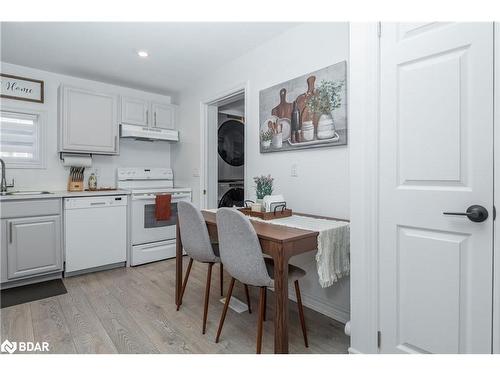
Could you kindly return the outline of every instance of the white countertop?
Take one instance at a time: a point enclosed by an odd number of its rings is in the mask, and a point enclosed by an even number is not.
[[[105,196],[114,195],[128,195],[132,193],[127,190],[118,189],[116,190],[94,191],[68,192],[70,191],[50,191],[50,194],[38,194],[4,195],[0,195],[0,201],[22,200],[35,199],[53,199],[73,197]]]

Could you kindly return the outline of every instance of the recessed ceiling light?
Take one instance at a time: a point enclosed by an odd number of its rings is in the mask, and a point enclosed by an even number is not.
[[[145,58],[149,56],[148,52],[143,50],[141,50],[137,52],[138,56],[143,57],[141,58]]]

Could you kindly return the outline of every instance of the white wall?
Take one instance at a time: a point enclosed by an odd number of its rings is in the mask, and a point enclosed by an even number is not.
[[[197,173],[200,169],[200,104],[243,83],[248,86],[246,122],[247,126],[246,151],[246,171],[245,182],[247,198],[255,198],[252,176],[270,173],[275,179],[275,192],[284,194],[289,206],[298,211],[349,219],[349,171],[348,146],[265,154],[259,154],[259,91],[271,86],[344,60],[348,60],[348,23],[310,23],[293,28],[218,69],[194,86],[180,93],[179,129],[181,133],[181,143],[171,146],[174,172],[179,183],[193,188],[194,203],[199,203],[200,183]],[[303,296],[305,304],[341,321],[347,320],[349,315],[349,283],[347,279],[330,288],[322,289],[318,283],[313,252],[291,260],[307,269],[308,277],[302,282]],[[298,164],[298,177],[290,177],[292,164]]]
[[[80,87],[117,93],[121,95],[138,96],[162,102],[171,103],[170,97],[102,83],[48,72],[1,62],[1,71],[5,73],[43,80],[45,89],[45,103],[33,103],[7,99],[1,99],[1,108],[32,109],[46,112],[46,143],[45,154],[46,158],[45,169],[7,169],[7,180],[15,179],[15,189],[27,189],[66,190],[69,169],[62,166],[57,150],[57,131],[58,127],[57,118],[58,109],[57,90],[61,83],[70,84]],[[120,156],[94,156],[92,168],[87,168],[85,179],[93,169],[98,168],[98,185],[116,186],[116,167],[133,166],[170,167],[170,145],[165,142],[144,142],[125,139],[120,141]]]

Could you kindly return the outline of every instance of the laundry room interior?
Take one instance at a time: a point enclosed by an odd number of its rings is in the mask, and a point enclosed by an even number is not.
[[[245,191],[244,190],[244,173],[245,155],[244,151],[245,131],[245,101],[243,96],[239,95],[236,98],[232,98],[230,102],[218,106],[218,133],[217,138],[218,160],[218,207],[242,207],[244,204]]]

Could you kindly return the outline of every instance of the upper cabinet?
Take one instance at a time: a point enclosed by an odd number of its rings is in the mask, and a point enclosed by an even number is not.
[[[132,124],[130,125],[148,126],[149,114],[149,102],[145,100],[136,98],[127,97],[121,96],[121,123]]]
[[[118,96],[113,94],[97,92],[85,89],[62,85],[59,89],[60,110],[59,117],[59,151],[64,152],[105,154],[118,154],[119,150],[118,133],[118,116],[117,112],[118,104]]]
[[[151,108],[152,108],[153,120],[152,126],[154,127],[166,129],[175,129],[176,111],[176,106],[171,104],[159,103],[152,103]]]
[[[134,98],[123,96],[121,98],[121,123],[125,124],[152,127],[167,129],[174,129],[175,127],[176,114],[177,106],[172,104],[166,103],[153,102],[138,98]]]

